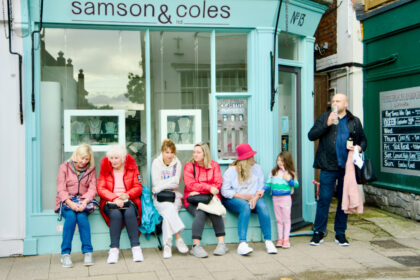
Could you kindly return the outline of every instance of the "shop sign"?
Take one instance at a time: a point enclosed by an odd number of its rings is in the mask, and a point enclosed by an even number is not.
[[[102,25],[103,24],[122,25],[171,26],[229,27],[253,28],[258,27],[274,27],[278,5],[278,1],[254,1],[246,0],[242,1],[202,0],[186,0],[164,1],[140,0],[44,0],[44,23],[69,23]],[[288,18],[290,31],[302,34],[309,28],[312,36],[321,15],[313,10],[308,10],[288,4]],[[282,8],[281,18],[285,18],[285,4]],[[285,25],[284,20],[280,20],[280,25]],[[310,25],[315,22],[314,28]]]
[[[384,172],[420,176],[420,87],[411,88],[382,92],[380,94],[380,108],[381,130],[381,171]]]

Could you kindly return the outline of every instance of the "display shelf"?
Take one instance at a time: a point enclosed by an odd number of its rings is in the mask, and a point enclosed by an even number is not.
[[[110,145],[118,144],[125,145],[125,110],[64,110],[64,148],[66,152],[71,152],[75,150],[77,146],[83,143],[91,144],[93,151],[107,151]]]
[[[160,130],[159,128],[160,138],[161,142],[166,139],[171,139],[176,145],[178,150],[192,150],[195,144],[201,142],[201,110],[197,109],[193,109],[191,110],[160,110]]]

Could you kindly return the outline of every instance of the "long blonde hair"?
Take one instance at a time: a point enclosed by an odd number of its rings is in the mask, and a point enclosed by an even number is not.
[[[90,168],[91,168],[95,166],[94,157],[92,149],[90,145],[85,143],[83,143],[79,145],[73,153],[71,157],[71,159],[73,162],[77,162],[77,156],[82,156],[80,157],[89,156],[89,162],[88,164]]]
[[[251,171],[253,164],[254,160],[253,157],[250,157],[250,158],[243,160],[236,160],[229,166],[235,166],[236,170],[238,173],[238,180],[240,184],[242,184],[248,180],[251,176]]]
[[[201,147],[202,151],[203,151],[204,159],[204,167],[207,169],[211,168],[211,162],[212,160],[210,152],[209,144],[207,143],[199,143],[194,146],[194,148],[197,147]],[[193,158],[191,158],[190,162],[193,164],[195,164],[195,162]]]

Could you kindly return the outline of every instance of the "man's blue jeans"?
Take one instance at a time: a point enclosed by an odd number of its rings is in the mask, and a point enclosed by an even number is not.
[[[91,240],[91,236],[90,225],[88,219],[88,215],[84,212],[76,212],[72,210],[63,210],[63,216],[65,219],[63,230],[63,238],[61,246],[61,254],[70,254],[71,252],[73,236],[75,231],[76,223],[78,224],[79,231],[80,237],[82,244],[82,253],[87,253],[93,251]]]
[[[321,170],[320,179],[320,192],[319,199],[317,203],[316,216],[315,218],[314,229],[315,232],[324,232],[325,234],[328,220],[328,216],[330,204],[333,196],[335,187],[337,182],[336,194],[338,202],[336,211],[334,229],[337,235],[344,234],[347,227],[347,219],[348,215],[344,213],[341,207],[342,202],[343,188],[343,182],[345,171],[346,170],[342,169],[338,171],[331,171]]]
[[[246,242],[247,238],[247,231],[249,223],[251,212],[258,214],[260,224],[263,234],[265,240],[271,240],[271,230],[270,215],[269,210],[266,204],[264,199],[262,198],[257,201],[256,206],[252,211],[248,202],[248,201],[238,198],[234,198],[230,199],[222,198],[222,202],[228,210],[238,215],[238,230],[239,242]]]

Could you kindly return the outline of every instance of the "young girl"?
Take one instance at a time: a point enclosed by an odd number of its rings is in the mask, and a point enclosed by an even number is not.
[[[277,247],[290,248],[290,243],[289,238],[291,226],[291,206],[292,202],[291,198],[291,194],[293,194],[293,188],[299,187],[296,171],[292,157],[290,153],[284,151],[279,154],[276,161],[277,163],[276,167],[270,172],[265,188],[266,190],[272,188],[273,206],[275,214],[278,234],[278,239],[276,245]]]
[[[75,230],[76,224],[78,225],[82,246],[81,250],[84,255],[84,266],[90,266],[94,264],[92,255],[93,249],[91,239],[90,225],[88,220],[88,216],[96,207],[91,203],[96,194],[96,172],[93,154],[91,147],[87,144],[81,144],[76,149],[70,159],[60,165],[57,177],[57,191],[55,212],[61,212],[61,215],[65,218],[61,248],[61,262],[64,267],[72,267],[73,265],[70,257],[72,241]]]

